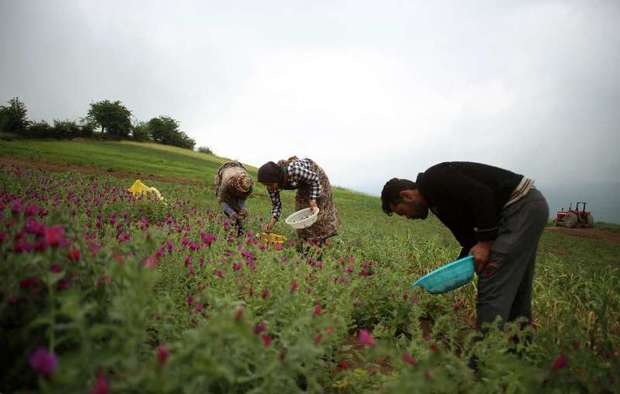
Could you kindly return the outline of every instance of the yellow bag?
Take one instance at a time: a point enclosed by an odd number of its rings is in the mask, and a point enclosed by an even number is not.
[[[154,193],[159,200],[163,200],[163,198],[160,193],[157,189],[153,187],[149,187],[143,183],[142,182],[142,181],[138,179],[132,185],[128,190],[130,192],[135,196],[139,196],[144,194],[153,193]]]
[[[287,239],[285,236],[273,233],[259,233],[259,238],[263,243],[268,244],[278,244],[280,245],[286,241]]]

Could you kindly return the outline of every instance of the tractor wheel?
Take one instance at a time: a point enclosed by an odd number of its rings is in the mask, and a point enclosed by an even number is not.
[[[570,213],[566,215],[558,222],[558,226],[570,228],[575,228],[578,224],[578,216],[574,213],[570,212]]]
[[[591,213],[588,213],[586,216],[586,220],[584,226],[584,227],[588,228],[592,228],[593,226],[593,217]]]

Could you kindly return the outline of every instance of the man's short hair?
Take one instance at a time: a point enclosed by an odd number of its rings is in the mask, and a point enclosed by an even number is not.
[[[416,183],[407,179],[391,178],[384,186],[381,194],[382,206],[382,210],[387,214],[392,215],[391,204],[397,204],[402,202],[402,198],[399,193],[404,190],[413,190],[417,189]]]

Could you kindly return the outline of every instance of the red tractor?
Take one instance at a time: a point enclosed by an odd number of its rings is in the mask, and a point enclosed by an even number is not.
[[[586,206],[586,202],[576,202],[574,211],[572,208],[572,203],[570,203],[569,208],[565,211],[563,207],[562,209],[556,213],[555,224],[556,226],[572,228],[593,228],[593,217],[591,212],[585,210]],[[581,205],[581,211],[579,209]]]

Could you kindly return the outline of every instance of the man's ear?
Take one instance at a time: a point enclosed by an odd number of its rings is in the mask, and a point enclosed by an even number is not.
[[[413,190],[409,190],[407,189],[399,192],[400,197],[404,200],[406,201],[410,201],[414,199],[414,194],[415,194]]]

